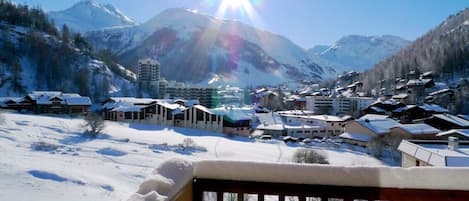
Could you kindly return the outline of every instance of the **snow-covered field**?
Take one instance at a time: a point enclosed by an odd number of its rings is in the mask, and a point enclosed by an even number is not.
[[[65,200],[69,201],[78,200],[127,200],[131,194],[137,190],[139,184],[160,164],[168,158],[177,157],[193,160],[204,159],[251,160],[259,161],[284,162],[290,161],[295,150],[304,146],[288,144],[276,140],[270,141],[258,141],[247,138],[227,138],[220,134],[194,130],[133,123],[107,122],[104,134],[95,139],[86,138],[81,136],[84,121],[78,117],[33,115],[6,112],[0,115],[0,200]],[[330,163],[336,165],[385,165],[381,162],[361,152],[349,150],[345,148],[328,148],[312,147],[321,150],[328,158]],[[178,145],[186,138],[194,139],[199,148],[182,150]]]

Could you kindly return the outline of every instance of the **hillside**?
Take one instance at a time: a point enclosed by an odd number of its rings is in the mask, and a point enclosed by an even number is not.
[[[306,50],[303,49],[284,37],[246,25],[237,21],[219,19],[211,16],[184,9],[167,9],[148,21],[138,26],[108,29],[99,31],[89,32],[85,36],[99,49],[109,49],[119,56],[120,61],[128,66],[135,67],[139,58],[151,57],[160,60],[162,67],[162,75],[169,79],[184,81],[205,85],[210,81],[217,83],[231,83],[241,85],[276,84],[302,80],[321,80],[331,73],[331,69],[325,69],[313,62]]]
[[[388,35],[378,36],[349,35],[341,38],[332,45],[330,46],[315,46],[309,50],[310,53],[318,58],[318,63],[324,66],[329,66],[335,69],[337,73],[352,71],[362,72],[363,71],[371,68],[376,64],[391,55],[410,44],[411,42],[397,36]]]
[[[117,8],[110,4],[103,5],[93,0],[82,0],[71,7],[65,10],[61,11],[53,11],[48,13],[49,17],[54,20],[55,24],[60,27],[65,24],[74,31],[83,32],[118,26],[124,26],[135,25],[136,23],[131,19],[124,14]]]
[[[2,155],[0,159],[0,200],[6,200],[25,201],[33,198],[37,200],[60,201],[66,200],[71,201],[94,200],[108,201],[127,200],[136,190],[142,181],[160,164],[167,159],[175,157],[192,160],[208,159],[281,162],[289,162],[293,154],[299,147],[295,145],[288,145],[279,140],[259,141],[242,137],[226,138],[223,134],[206,132],[195,130],[134,123],[112,122],[107,121],[104,133],[96,139],[92,139],[82,136],[84,121],[80,118],[73,118],[65,116],[46,116],[11,113],[2,113],[0,124],[0,151]],[[383,165],[380,161],[364,153],[341,148],[335,149],[329,148],[313,147],[325,154],[332,165],[354,166]],[[182,150],[179,145],[186,138],[192,138],[199,148]]]
[[[54,24],[50,23],[42,10],[29,8],[21,5],[16,6],[9,3],[1,2],[0,9],[8,11],[1,14],[0,19],[5,19],[0,24],[1,33],[0,38],[0,93],[4,96],[15,96],[22,95],[33,90],[61,90],[67,92],[75,92],[85,96],[90,96],[97,102],[112,93],[119,94],[124,94],[123,86],[128,89],[126,93],[130,93],[135,84],[130,81],[136,79],[134,75],[124,68],[119,68],[119,64],[110,62],[110,66],[97,59],[97,54],[93,52],[91,47],[87,41],[77,33],[70,32],[66,27],[60,31],[55,28]]]
[[[392,88],[397,77],[406,79],[410,71],[422,72],[433,71],[436,81],[440,82],[444,82],[459,92],[460,96],[455,98],[458,106],[458,111],[463,112],[469,112],[469,106],[463,102],[469,100],[469,66],[469,8],[467,8],[454,15],[449,16],[445,21],[412,43],[407,47],[374,66],[374,68],[365,72],[361,77],[364,84],[364,88],[369,91],[378,87]]]

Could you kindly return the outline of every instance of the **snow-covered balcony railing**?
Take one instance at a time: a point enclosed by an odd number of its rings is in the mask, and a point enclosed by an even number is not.
[[[280,164],[276,163],[243,162],[235,161],[203,161],[193,162],[174,159],[166,162],[156,169],[153,175],[142,184],[137,192],[128,201],[136,201],[170,200],[183,201],[220,201],[224,200],[235,201],[251,200],[256,201],[270,200],[321,201],[326,201],[384,200],[412,201],[419,200],[467,200],[469,196],[469,168],[409,168],[383,167],[344,167],[324,165],[306,165],[287,163]]]

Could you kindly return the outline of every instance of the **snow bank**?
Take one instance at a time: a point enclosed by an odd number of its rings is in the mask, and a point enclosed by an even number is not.
[[[174,158],[167,161],[162,164],[154,171],[152,175],[141,184],[137,192],[130,197],[129,201],[160,201],[169,200],[177,194],[193,177],[193,166],[192,162],[185,160],[178,159]]]
[[[407,168],[385,167],[351,167],[324,165],[314,165],[287,163],[272,163],[232,161],[213,161],[208,160],[197,162],[194,166],[194,177],[200,178],[248,181],[274,182],[281,183],[346,186],[381,187],[396,188],[431,189],[464,190],[469,190],[469,180],[466,179],[469,175],[469,168]]]
[[[284,163],[270,163],[246,161],[234,161],[208,160],[193,162],[177,159],[173,159],[164,163],[156,169],[151,177],[142,183],[137,193],[132,196],[128,201],[143,201],[170,200],[193,178],[215,179],[226,180],[302,184],[344,186],[400,188],[418,189],[469,190],[469,168],[435,168],[431,167],[423,168],[370,167],[355,167],[308,164]]]

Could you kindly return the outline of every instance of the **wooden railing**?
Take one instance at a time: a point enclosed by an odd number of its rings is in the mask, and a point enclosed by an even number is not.
[[[301,184],[279,183],[242,181],[218,180],[213,179],[194,178],[192,183],[193,193],[192,201],[262,201],[267,200],[271,201],[275,200],[282,201],[371,201],[379,200],[396,201],[469,201],[469,191],[454,190],[420,189],[384,188],[374,187],[335,186],[323,185],[313,185]]]

